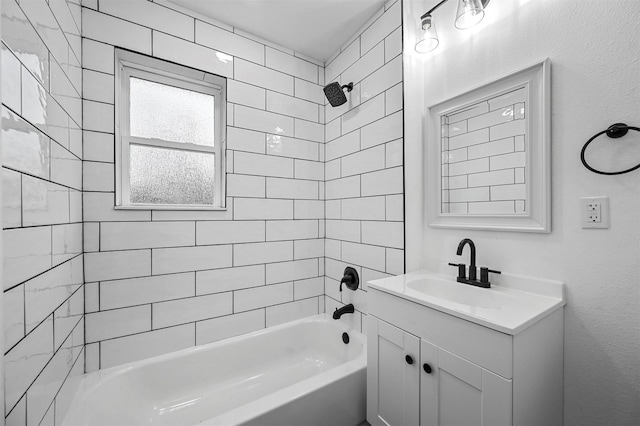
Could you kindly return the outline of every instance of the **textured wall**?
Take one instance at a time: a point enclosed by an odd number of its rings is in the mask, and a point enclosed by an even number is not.
[[[326,234],[325,246],[326,262],[325,292],[327,313],[344,304],[353,303],[356,309],[355,315],[346,315],[341,319],[364,331],[366,325],[366,281],[404,272],[403,173],[403,125],[402,22],[401,1],[388,1],[384,8],[372,17],[326,64],[325,73],[327,83],[338,80],[341,84],[355,83],[353,91],[347,94],[348,102],[340,107],[325,106],[326,128],[325,162]],[[340,294],[339,283],[346,266],[354,266],[360,275],[361,286],[356,292],[346,289]]]
[[[324,311],[324,202],[322,198],[324,181],[324,98],[322,92],[324,66],[311,59],[162,1],[83,1],[84,143],[84,192],[87,372],[236,335]],[[227,211],[114,210],[114,45],[228,77]]]
[[[638,48],[640,3],[632,0],[603,2],[571,0],[491,0],[484,21],[473,30],[459,31],[454,28],[455,2],[449,2],[434,14],[441,44],[431,55],[420,58],[413,50],[419,17],[429,6],[428,2],[405,1],[406,96],[407,110],[407,182],[421,182],[422,121],[426,107],[500,76],[549,57],[551,61],[552,87],[552,233],[543,235],[501,232],[444,230],[431,228],[422,223],[421,205],[422,187],[415,185],[407,186],[407,270],[417,270],[422,265],[454,274],[445,263],[456,260],[455,249],[460,238],[471,237],[478,247],[478,263],[513,273],[561,280],[566,283],[568,303],[565,312],[565,359],[564,416],[566,425],[631,425],[640,423],[640,324],[638,313],[640,309],[640,223],[637,212],[640,208],[640,187],[639,172],[613,177],[595,175],[582,166],[579,156],[583,143],[594,134],[617,122],[640,126],[640,52]],[[589,158],[593,164],[607,170],[628,168],[640,162],[640,133],[630,134],[623,139],[613,140],[602,138],[590,146]],[[580,196],[610,196],[611,228],[604,230],[587,230],[580,227]]]
[[[2,162],[4,270],[5,366],[5,405],[7,425],[58,424],[65,414],[84,367],[83,277],[81,192],[82,188],[81,98],[82,78],[80,65],[81,51],[81,15],[79,2],[59,0],[24,0],[19,4],[13,0],[2,0]]]

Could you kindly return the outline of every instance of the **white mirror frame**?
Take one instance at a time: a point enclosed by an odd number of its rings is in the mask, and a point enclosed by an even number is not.
[[[550,59],[545,60],[429,107],[425,133],[426,137],[425,164],[427,168],[424,175],[426,179],[425,209],[428,223],[431,227],[526,232],[550,233],[551,229],[551,183],[550,144],[551,138]],[[441,117],[468,106],[500,95],[524,86],[529,105],[526,127],[526,174],[528,207],[526,214],[464,214],[442,213],[442,186]]]

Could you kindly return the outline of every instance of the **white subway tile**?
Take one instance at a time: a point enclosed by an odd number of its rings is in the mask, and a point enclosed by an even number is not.
[[[201,345],[247,333],[265,328],[265,313],[264,308],[245,312],[197,322],[196,325],[196,344]]]
[[[237,244],[233,246],[234,262],[234,266],[238,266],[258,264],[293,260],[293,241],[285,241],[283,242],[249,243],[245,244]]]
[[[247,129],[270,133],[283,136],[293,136],[294,119],[291,117],[267,111],[264,111],[239,105],[235,105],[234,122],[235,126]]]
[[[146,223],[132,222],[103,222],[100,227],[100,247],[101,251],[167,247],[190,246],[195,245],[195,224],[192,222],[150,222]]]
[[[69,221],[69,192],[68,188],[43,180],[23,175],[22,180],[22,197],[23,219],[23,226],[30,226],[50,224],[65,223]]]
[[[395,195],[386,196],[386,220],[399,221],[404,221],[404,194],[399,194]]]
[[[67,378],[66,378],[55,399],[55,406],[53,406],[48,410],[51,412],[55,412],[54,424],[60,425],[65,417],[71,405],[82,379],[85,371],[84,364],[85,353],[84,349],[77,359]]]
[[[4,358],[5,368],[5,378],[4,382],[5,390],[5,406],[9,409],[16,404],[53,355],[53,323],[52,316],[50,316],[7,353]]]
[[[351,198],[342,200],[341,209],[341,215],[342,219],[367,220],[385,220],[385,197],[365,197],[363,198]]]
[[[492,111],[506,106],[513,105],[519,102],[524,102],[525,98],[525,88],[521,88],[502,95],[488,100],[489,105],[489,109]]]
[[[357,61],[360,57],[360,39],[358,38],[348,46],[338,55],[325,66],[325,75],[326,79],[325,84],[335,81],[338,76],[345,70]]]
[[[96,312],[100,309],[99,283],[85,283],[84,288],[84,295],[85,313]]]
[[[451,203],[460,202],[489,201],[490,200],[488,187],[480,187],[476,188],[461,189],[449,190],[449,198]]]
[[[3,280],[5,289],[9,288],[16,284],[22,282],[51,268],[51,227],[36,227],[32,228],[7,230],[3,230]]]
[[[399,139],[394,141],[387,143],[385,147],[385,167],[389,168],[403,165],[403,139]]]
[[[247,220],[292,219],[294,214],[293,209],[293,200],[262,199],[250,198],[234,198],[234,220]]]
[[[306,179],[320,181],[324,181],[324,163],[319,161],[309,161],[298,159],[294,160],[294,177],[297,179]]]
[[[492,186],[490,189],[491,196],[491,200],[494,201],[524,199],[526,198],[526,184],[515,184],[513,185],[506,185]]]
[[[237,267],[203,271],[196,272],[196,294],[199,295],[224,292],[265,285],[265,265],[253,265],[251,266]]]
[[[363,54],[368,51],[396,29],[397,27],[401,25],[401,9],[400,2],[398,2],[392,6],[379,18],[361,34],[361,51]]]
[[[85,271],[85,277],[87,282],[100,281],[114,279],[138,277],[151,275],[151,250],[132,250],[128,251],[84,253]]]
[[[319,161],[319,153],[321,145],[315,142],[292,138],[277,135],[267,134],[267,154],[272,155],[288,157]]]
[[[169,60],[177,63],[232,79],[234,71],[234,58],[227,54],[174,37],[165,34],[154,30],[153,35],[153,55],[156,57]]]
[[[238,174],[257,175],[262,176],[293,177],[293,159],[242,152],[236,152],[234,155],[234,172]]]
[[[322,296],[324,293],[324,277],[317,277],[308,279],[296,281],[294,283],[294,300],[306,299],[311,297]]]
[[[512,121],[514,117],[514,111],[513,106],[508,106],[484,114],[473,117],[468,120],[468,131],[473,131],[479,129],[497,125],[506,122]]]
[[[105,133],[87,131],[83,131],[83,159],[89,161],[114,162],[114,135]]]
[[[364,79],[361,84],[361,98],[362,102],[375,96],[383,92],[401,82],[403,78],[402,63],[402,56],[398,56]]]
[[[4,292],[3,310],[4,320],[4,334],[5,338],[4,343],[6,348],[10,348],[25,336],[25,329],[24,294],[24,284]]]
[[[384,44],[381,43],[364,55],[342,73],[341,78],[342,84],[347,84],[352,82],[356,84],[360,82],[376,70],[384,65]]]
[[[265,181],[265,177],[259,176],[253,176],[234,174],[227,174],[227,195],[234,197],[254,197],[265,198],[265,189],[266,185]]]
[[[289,240],[300,239],[319,238],[318,220],[277,220],[275,221],[266,221],[266,240],[268,241]]]
[[[265,109],[266,105],[266,89],[231,79],[227,80],[227,98],[229,102],[243,105],[259,109]]]
[[[69,49],[68,44],[60,27],[48,5],[42,0],[28,1],[20,4],[20,6],[54,57],[61,63],[67,63],[68,59]]]
[[[206,295],[164,302],[156,303],[152,305],[153,312],[152,315],[153,329],[163,328],[167,327],[221,316],[230,314],[232,311],[233,300],[231,292]]]
[[[23,117],[60,144],[65,147],[69,147],[69,117],[58,103],[36,80],[30,73],[22,72],[22,113]]]
[[[326,160],[329,161],[360,150],[360,142],[361,138],[359,129],[355,131],[346,134],[325,144],[326,150]]]
[[[383,117],[385,112],[385,105],[384,94],[380,94],[346,113],[342,117],[342,132],[347,133],[362,127]]]
[[[468,176],[468,187],[473,187],[512,184],[514,183],[514,171],[511,169],[502,170],[482,173],[478,173],[472,174]]]
[[[362,196],[398,194],[403,192],[403,171],[402,167],[395,167],[390,169],[369,173],[362,175]]]
[[[110,163],[95,162],[85,161],[83,164],[83,189],[87,191],[110,192],[114,192],[114,177],[115,169],[114,164]],[[53,170],[54,164],[52,160],[52,172]]]
[[[325,142],[324,133],[324,125],[304,120],[294,119],[295,131],[294,136],[297,138],[319,142]]]
[[[292,199],[319,199],[318,182],[307,180],[286,179],[272,178],[267,178],[267,198]]]
[[[247,38],[221,28],[196,20],[196,43],[204,45],[243,59],[263,65],[265,60],[264,47],[263,45]]]
[[[53,97],[76,123],[82,123],[82,106],[80,96],[65,73],[55,60],[51,61],[50,78],[50,92]]]
[[[268,68],[240,59],[236,59],[234,79],[238,80],[271,90],[289,95],[293,95],[294,89],[294,77],[272,69]]]
[[[319,275],[317,259],[309,259],[305,260],[298,260],[290,262],[283,262],[268,264],[266,266],[266,282],[268,287],[271,284],[316,277]]]
[[[385,58],[385,62],[388,62],[394,58],[402,53],[402,27],[400,27],[395,30],[388,36],[384,39]]]
[[[403,109],[403,85],[404,84],[400,83],[388,89],[385,93],[385,113],[388,115]]]
[[[385,248],[376,246],[362,244],[358,244],[344,241],[342,244],[342,260],[350,264],[353,264],[379,270],[385,265]]]
[[[141,306],[131,307],[86,314],[85,316],[86,336],[86,342],[90,343],[151,330],[151,305],[143,305]]]
[[[83,121],[85,130],[89,130],[108,133],[114,133],[114,105],[86,100],[83,100]]]
[[[449,138],[449,149],[453,150],[456,149],[484,143],[489,142],[489,128],[486,128],[466,133],[456,136]]]
[[[100,368],[100,355],[99,351],[100,343],[92,343],[90,344],[86,344],[85,349],[85,369],[87,373],[91,372],[96,371]]]
[[[51,175],[50,179],[54,182],[77,189],[82,189],[83,181],[82,173],[83,167],[82,161],[77,157],[55,142],[51,142],[51,158],[50,171]]]
[[[20,400],[6,417],[5,420],[5,426],[27,426],[26,399],[26,395],[20,399]]]
[[[472,160],[464,161],[448,165],[449,176],[454,176],[467,174],[484,172],[489,171],[489,157]],[[498,158],[497,156],[492,158]]]
[[[22,199],[21,174],[4,168],[2,170],[2,187],[3,195],[2,200],[3,208],[2,212],[3,228],[7,228],[20,227],[22,223]]]
[[[405,273],[404,260],[404,250],[395,249],[391,248],[386,248],[386,267],[385,272],[392,275],[400,275]]]
[[[147,221],[151,219],[151,212],[142,210],[114,210],[114,193],[105,193],[85,192],[83,195],[83,207],[84,221],[90,222],[107,221]]]
[[[334,199],[359,197],[361,194],[361,176],[354,176],[350,177],[338,179],[326,182],[325,191],[325,199],[329,200]]]
[[[114,76],[106,73],[93,71],[86,68],[83,72],[83,98],[106,103],[114,103]]]
[[[508,153],[514,152],[515,147],[514,142],[514,137],[507,138],[472,146],[468,148],[468,155],[469,159],[492,156]]]
[[[325,169],[326,181],[328,181],[342,177],[341,176],[341,158],[336,159],[332,160],[325,163]]]
[[[83,249],[83,245],[82,241],[83,237],[83,232],[82,223],[75,223],[71,224],[52,226],[52,264],[57,265],[82,253]]]
[[[207,220],[231,220],[233,216],[233,205],[229,197],[226,201],[227,205],[225,210],[220,210],[208,211],[204,210],[200,211],[195,210],[189,211],[154,210],[152,213],[152,221],[158,221]]]
[[[281,114],[303,119],[314,122],[318,122],[319,118],[319,106],[315,103],[267,90],[266,103],[267,110]]]
[[[227,145],[228,149],[243,151],[253,152],[262,154],[266,153],[265,142],[265,133],[253,131],[234,127],[227,127]]]
[[[270,47],[266,47],[266,66],[268,67],[282,72],[314,83],[318,83],[318,66],[305,60],[296,57]]]
[[[100,5],[100,12],[101,12],[137,23],[146,27],[161,31],[190,41],[194,41],[194,19],[184,14],[176,12],[170,9],[151,2],[135,2],[107,1]]]
[[[110,74],[114,74],[114,48],[112,45],[98,42],[87,38],[82,38],[82,66],[85,68]]]
[[[360,222],[351,220],[326,220],[326,238],[346,241],[361,242],[361,231]]]
[[[136,51],[147,54],[152,54],[151,40],[152,42],[151,29],[123,20],[85,8],[82,9],[82,35],[87,38]]]
[[[294,82],[294,97],[302,99],[318,104],[322,107],[324,107],[325,99],[323,91],[323,87],[317,84],[304,80],[295,77]]]
[[[330,239],[326,239],[325,250],[325,261],[327,257],[328,258],[341,259],[341,241],[337,240]]]
[[[269,327],[318,314],[318,303],[316,298],[311,298],[273,306],[266,307],[266,326]]]
[[[232,265],[232,247],[229,245],[221,246],[206,246],[190,247],[172,248],[154,249],[152,255],[152,271],[153,275],[157,275],[178,272],[184,272],[228,267]]]
[[[0,43],[2,66],[2,79],[1,83],[2,91],[2,103],[18,113],[21,113],[21,64],[11,51],[2,43]]]
[[[82,319],[84,315],[84,293],[82,289],[79,289],[54,311],[54,325],[55,349],[59,348]]]
[[[105,310],[157,302],[195,296],[195,272],[187,273],[173,274],[139,278],[110,281],[104,281],[100,283],[100,309]]]
[[[403,134],[403,112],[399,111],[380,120],[374,122],[362,128],[361,132],[362,148],[366,148],[381,144],[395,139],[402,138]]]
[[[339,118],[330,122],[324,121],[328,123],[325,125],[326,130],[326,142],[332,141],[341,135],[341,121]]]
[[[376,147],[363,150],[346,156],[342,158],[342,171],[341,173],[343,177],[364,173],[385,168],[385,146],[380,145]]]
[[[514,153],[506,154],[502,155],[494,156],[490,158],[490,170],[496,170],[509,168],[526,167],[526,156],[525,152],[516,152]]]
[[[474,105],[454,114],[447,116],[449,125],[478,115],[480,115],[489,112],[489,105],[486,101]]]
[[[241,312],[287,302],[293,301],[293,283],[289,282],[288,283],[276,284],[258,287],[236,291],[234,295],[234,312]]]
[[[468,202],[468,212],[471,214],[514,214],[515,209],[513,199],[508,201],[502,201],[480,202]]]
[[[247,242],[256,242],[265,240],[265,221],[207,221],[205,222],[197,222],[196,237],[197,245],[238,243]]]
[[[324,239],[306,239],[304,240],[300,240],[294,241],[294,259],[298,260],[299,259],[316,258],[324,256]]]
[[[6,108],[2,108],[2,164],[7,167],[36,176],[48,179],[50,171],[50,139],[19,116],[10,111]]]
[[[344,93],[348,101],[340,106],[333,107],[325,106],[325,122],[329,122],[333,120],[338,117],[342,116],[349,111],[352,110],[361,104],[360,91],[360,84],[356,84],[351,91],[345,91]]]
[[[507,123],[492,126],[489,130],[490,136],[490,140],[492,141],[510,137],[513,136],[524,135],[526,131],[526,120],[515,120]]]
[[[294,219],[324,219],[324,201],[320,200],[294,200]]]
[[[361,223],[362,231],[362,243],[389,247],[400,248],[404,247],[404,222],[376,221],[364,221]]]
[[[187,324],[185,325],[147,332],[101,342],[100,347],[100,356],[101,368],[106,368],[156,356],[190,347],[194,345],[194,324]]]

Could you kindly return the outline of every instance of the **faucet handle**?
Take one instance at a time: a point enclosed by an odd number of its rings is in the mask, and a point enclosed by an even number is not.
[[[484,284],[490,284],[489,281],[488,277],[489,273],[501,274],[501,271],[496,270],[492,270],[486,267],[481,267],[480,270],[480,282]]]
[[[462,263],[458,264],[452,263],[447,263],[451,266],[459,267],[458,268],[458,278],[466,279],[466,265]]]

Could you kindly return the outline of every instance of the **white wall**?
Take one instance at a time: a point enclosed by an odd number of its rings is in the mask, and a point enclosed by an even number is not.
[[[83,1],[84,143],[84,240],[86,280],[86,371],[91,371],[237,335],[324,311],[324,199],[324,129],[323,64],[219,22],[215,22],[164,1]],[[114,210],[114,58],[114,47],[121,47],[226,77],[228,81],[227,142],[227,211]]]
[[[81,192],[82,188],[81,103],[82,78],[80,65],[81,49],[80,35],[81,21],[79,2],[32,0],[19,2],[8,0],[2,2],[2,117],[3,267],[5,357],[4,400],[7,425],[58,424],[65,414],[84,367],[83,277]]]
[[[614,177],[595,175],[582,166],[579,156],[583,143],[593,135],[617,121],[640,127],[640,51],[636,42],[640,36],[640,1],[527,0],[491,0],[483,23],[468,31],[457,31],[453,25],[456,2],[448,2],[434,14],[441,43],[432,54],[420,58],[413,50],[421,14],[433,5],[429,2],[405,0],[405,75],[407,111],[421,111],[406,115],[407,181],[422,182],[421,156],[423,141],[422,130],[426,107],[547,57],[552,65],[552,233],[546,234],[446,230],[431,228],[422,222],[422,185],[407,186],[407,271],[423,266],[448,271],[446,263],[457,260],[455,249],[460,239],[468,237],[474,240],[478,249],[478,264],[513,273],[561,280],[566,283],[568,303],[565,312],[565,363],[564,416],[566,425],[617,424],[640,424],[640,285],[640,223],[637,212],[640,208],[640,171]],[[593,144],[589,157],[593,163],[607,170],[628,168],[640,161],[640,133],[630,134],[623,139],[611,140],[605,138]],[[587,230],[580,227],[579,197],[609,195],[611,207],[611,228],[606,230]]]
[[[325,280],[326,310],[330,312],[343,304],[353,303],[356,311],[353,315],[344,315],[341,320],[360,330],[366,328],[366,281],[404,272],[403,177],[402,23],[401,1],[390,0],[326,63],[325,74],[327,83],[337,81],[343,84],[354,83],[354,90],[347,94],[348,102],[340,107],[325,106],[326,126],[325,164],[326,232],[326,276]],[[354,266],[360,275],[361,286],[355,293],[345,287],[339,293],[339,284],[346,266]]]

